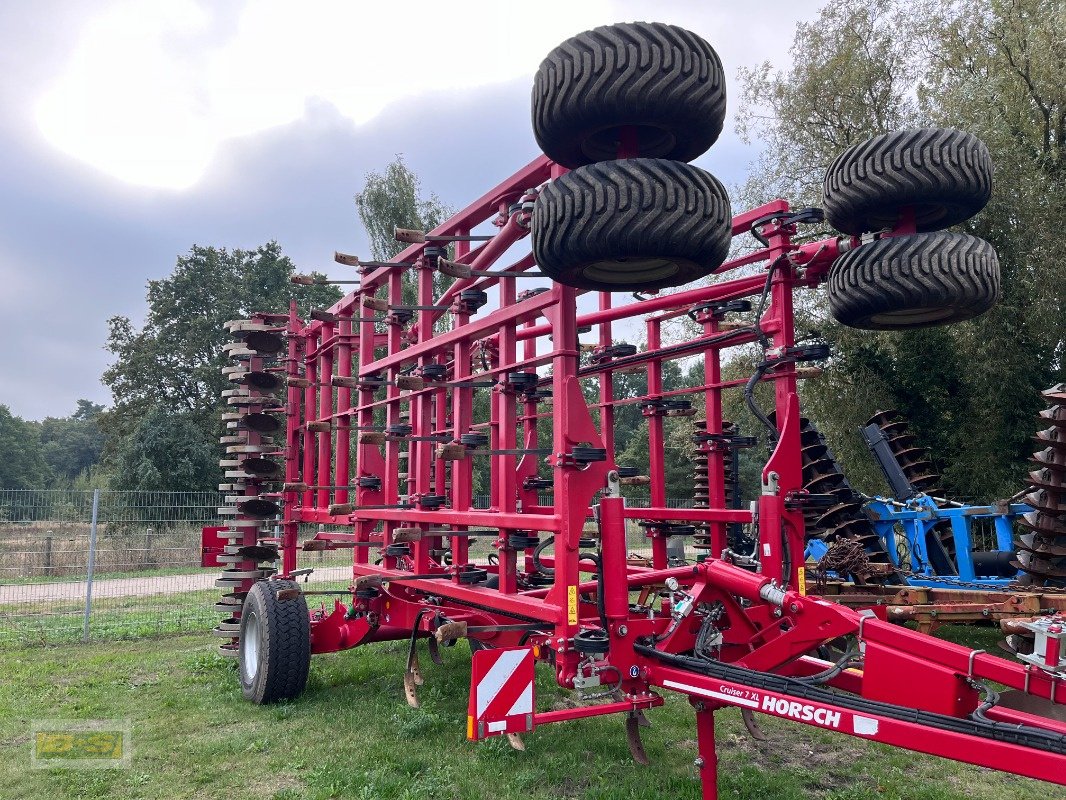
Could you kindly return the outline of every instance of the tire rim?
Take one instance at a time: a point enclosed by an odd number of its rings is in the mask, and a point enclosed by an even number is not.
[[[900,326],[908,326],[933,323],[952,318],[955,314],[955,310],[950,307],[928,307],[922,308],[885,312],[870,316],[870,322],[877,324]]]
[[[672,131],[660,125],[646,124],[627,126],[635,129],[637,152],[627,157],[654,158],[652,157],[668,158],[677,143],[676,137]],[[582,144],[580,148],[584,156],[592,162],[611,160],[617,157],[622,126],[612,124],[589,135]]]
[[[240,638],[240,664],[242,675],[246,683],[252,683],[255,679],[258,672],[259,628],[258,618],[254,611],[246,611],[244,629]]]
[[[586,279],[603,284],[617,284],[650,283],[671,278],[681,270],[681,261],[667,258],[629,258],[599,261],[584,268],[583,274]]]

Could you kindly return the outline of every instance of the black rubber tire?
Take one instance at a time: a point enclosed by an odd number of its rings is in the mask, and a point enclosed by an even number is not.
[[[924,128],[894,132],[871,138],[842,152],[828,168],[824,181],[823,204],[827,220],[839,231],[853,235],[892,227],[899,221],[901,208],[912,206],[915,212],[916,231],[923,232],[942,230],[970,218],[983,208],[990,197],[993,167],[987,148],[977,136],[951,128]]]
[[[833,264],[827,284],[830,309],[837,321],[850,327],[873,330],[901,330],[949,324],[973,318],[990,309],[998,300],[1000,288],[999,258],[990,243],[966,233],[937,232],[881,239],[846,253]]]
[[[240,653],[238,670],[243,696],[258,705],[296,697],[302,693],[307,683],[310,665],[311,652],[309,611],[304,596],[279,601],[276,596],[278,590],[298,587],[294,581],[280,580],[269,580],[256,582],[248,593],[241,611]],[[253,633],[256,643],[254,648],[250,646]]]
[[[570,168],[616,158],[621,127],[633,126],[637,134],[637,156],[689,161],[704,153],[717,139],[723,127],[726,110],[726,81],[718,54],[704,39],[689,31],[664,23],[633,22],[599,27],[568,39],[549,53],[536,72],[532,93],[532,121],[535,138],[542,151],[556,162]]]
[[[727,191],[717,179],[699,168],[679,162],[655,159],[629,159],[588,165],[568,173],[545,186],[536,200],[532,221],[533,252],[538,266],[555,281],[580,288],[607,291],[651,290],[688,283],[711,273],[727,257],[731,236],[731,212]]]

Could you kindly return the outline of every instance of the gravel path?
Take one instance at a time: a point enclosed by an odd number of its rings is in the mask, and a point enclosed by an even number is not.
[[[145,577],[113,578],[93,580],[93,598],[138,596],[157,594],[176,594],[214,588],[214,582],[219,575],[219,570],[212,568],[193,573]],[[29,584],[0,585],[0,604],[21,604],[37,602],[76,601],[85,598],[86,580],[78,581]],[[318,567],[309,577],[310,583],[344,580],[351,577],[351,566]]]

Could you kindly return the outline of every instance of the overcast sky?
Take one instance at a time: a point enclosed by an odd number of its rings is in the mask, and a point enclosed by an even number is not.
[[[353,199],[367,171],[382,169],[398,153],[443,201],[459,209],[536,156],[528,111],[531,77],[542,57],[561,40],[595,25],[643,19],[670,22],[697,31],[718,50],[729,77],[730,111],[737,109],[736,69],[768,60],[784,68],[794,23],[815,15],[817,4],[765,0],[761,3],[551,0],[532,3],[442,2],[248,2],[38,0],[0,3],[0,302],[5,334],[0,351],[0,403],[29,420],[70,414],[79,397],[110,403],[98,377],[107,364],[106,319],[118,313],[142,319],[146,280],[165,276],[191,244],[251,248],[275,238],[301,269],[333,272],[333,250],[367,254]],[[740,181],[755,152],[737,141],[731,120],[718,144],[697,163],[729,184]]]

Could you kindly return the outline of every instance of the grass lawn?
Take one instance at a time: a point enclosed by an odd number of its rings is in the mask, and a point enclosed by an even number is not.
[[[218,588],[203,591],[94,599],[91,618],[90,635],[95,639],[135,638],[190,631],[209,631],[222,617],[210,607],[220,594]],[[83,632],[84,601],[53,601],[35,606],[0,605],[0,648],[12,646],[31,646],[80,642]],[[27,656],[34,651],[26,650]]]
[[[422,709],[409,709],[402,697],[403,646],[388,643],[315,658],[308,691],[294,703],[259,708],[241,700],[233,663],[216,655],[211,637],[199,634],[153,639],[6,650],[0,693],[0,798],[135,798],[237,800],[475,798],[489,800],[508,798],[699,798],[700,790],[692,763],[696,756],[693,715],[685,700],[670,693],[665,707],[649,712],[654,726],[644,736],[652,767],[639,767],[629,758],[620,717],[613,716],[543,727],[526,737],[527,753],[514,752],[502,738],[475,745],[463,739],[470,655],[464,643],[443,651],[445,666],[436,667],[423,655]],[[872,798],[998,800],[1062,800],[1063,788],[908,752],[761,716],[769,742],[755,742],[747,736],[734,709],[717,713],[722,797],[783,800]],[[132,722],[133,754],[130,768],[86,771],[30,769],[29,722],[41,718],[126,718]],[[545,673],[538,682],[538,708],[550,708],[567,697]]]

